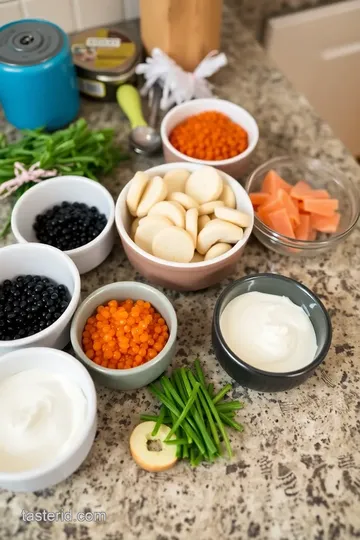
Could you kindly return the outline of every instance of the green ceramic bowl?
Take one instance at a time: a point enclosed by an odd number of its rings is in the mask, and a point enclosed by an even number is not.
[[[175,311],[167,297],[155,288],[139,282],[117,282],[105,286],[95,291],[84,300],[76,312],[71,325],[71,342],[76,356],[87,368],[95,381],[107,387],[119,390],[131,390],[143,387],[157,379],[168,367],[175,353],[177,329],[177,319]],[[81,336],[87,320],[95,311],[98,306],[104,304],[113,299],[121,301],[129,298],[136,300],[142,300],[150,302],[166,321],[169,329],[169,338],[163,350],[152,360],[140,366],[129,369],[111,369],[98,365],[90,360],[85,354],[81,345]]]

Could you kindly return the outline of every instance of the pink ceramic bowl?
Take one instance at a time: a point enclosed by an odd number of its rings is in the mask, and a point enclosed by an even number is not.
[[[179,162],[186,162],[194,164],[209,165],[217,168],[237,179],[244,175],[248,170],[250,163],[251,157],[257,145],[259,137],[259,132],[257,124],[254,118],[243,108],[231,102],[214,98],[207,98],[205,99],[197,99],[180,104],[169,111],[164,118],[161,124],[161,133],[164,155],[166,163]],[[238,124],[247,131],[249,142],[248,148],[240,154],[230,159],[214,161],[209,161],[192,158],[176,150],[169,140],[170,133],[180,122],[191,116],[209,110],[214,111],[218,111],[226,115],[233,121]]]
[[[126,198],[130,186],[130,182],[124,187],[119,196],[116,204],[115,217],[116,226],[128,259],[136,270],[152,283],[168,288],[184,291],[194,291],[206,288],[215,284],[226,278],[235,271],[236,263],[240,259],[253,228],[254,216],[252,204],[244,188],[235,180],[223,172],[222,177],[231,187],[234,192],[237,203],[237,208],[251,216],[251,225],[245,230],[243,238],[233,248],[223,255],[215,259],[198,263],[175,263],[166,261],[149,254],[136,245],[129,235],[132,219],[126,204]],[[162,176],[171,169],[184,168],[192,172],[203,166],[196,164],[172,163],[158,166],[144,171],[152,177],[157,175]]]

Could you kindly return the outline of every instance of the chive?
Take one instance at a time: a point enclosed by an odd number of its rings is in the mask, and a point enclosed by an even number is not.
[[[233,457],[232,456],[232,452],[229,439],[223,424],[212,400],[207,391],[206,387],[202,386],[201,389],[204,396],[206,400],[212,414],[213,415],[224,441],[227,451],[229,458]]]
[[[213,403],[215,404],[223,398],[232,388],[233,387],[229,384],[217,393],[213,399]]]
[[[165,441],[170,439],[171,435],[173,434],[186,418],[187,415],[193,405],[195,399],[200,387],[200,383],[197,383],[197,385],[193,390],[185,407],[178,418],[175,424],[171,429],[169,433],[165,439]]]
[[[229,426],[240,432],[244,431],[244,427],[240,424],[231,418],[227,415],[222,413],[220,413],[220,417],[223,422]]]
[[[185,402],[186,402],[187,396],[186,391],[183,385],[180,372],[179,370],[175,370],[173,374],[174,379],[175,383],[177,389],[179,394],[183,400]]]
[[[168,399],[172,400],[174,402],[175,397],[174,399],[173,393],[174,394],[176,395],[176,399],[182,410],[185,406],[186,402],[186,399],[184,403],[178,395],[172,384],[169,380],[164,377],[161,378],[161,383],[163,384],[164,390],[167,395]],[[191,418],[186,419],[195,431],[197,429],[195,424]],[[191,443],[191,440],[188,442]],[[175,402],[174,405],[176,405]]]
[[[218,403],[216,405],[216,409],[220,412],[228,412],[242,409],[244,406],[244,404],[238,401],[230,401],[232,402],[228,402]]]
[[[184,445],[182,448],[182,454],[184,459],[187,459],[189,456],[189,447],[188,445]]]
[[[204,386],[206,386],[204,374],[201,367],[200,363],[199,358],[196,358],[195,363],[194,361],[195,370],[197,377],[200,383]]]
[[[164,420],[165,416],[165,408],[163,405],[160,410],[160,413],[153,430],[152,432],[152,436],[155,437],[157,434]]]
[[[190,463],[193,468],[195,465],[196,454],[195,453],[195,449],[196,448],[192,447],[190,449]]]
[[[171,400],[170,400],[160,392],[157,389],[154,385],[150,385],[149,389],[153,394],[157,396],[160,401],[178,418],[180,414],[178,410]],[[191,438],[195,443],[198,447],[201,453],[205,453],[205,449],[203,444],[200,438],[196,432],[195,432],[187,421],[185,421],[182,426],[187,436]]]
[[[211,382],[208,386],[208,392],[211,398],[213,398],[214,392],[214,384],[212,383]]]
[[[202,406],[205,412],[206,417],[209,424],[210,429],[218,451],[221,455],[221,449],[220,442],[215,424],[214,423],[210,410],[206,402],[206,401],[201,392],[199,394],[199,398]],[[194,387],[196,380],[194,376],[190,370],[189,372],[189,377],[190,381],[193,386]]]
[[[167,440],[163,441],[167,444],[172,445],[187,445],[187,439],[183,438],[185,439],[173,439],[166,441]]]
[[[194,408],[193,415],[202,436],[205,444],[209,452],[209,453],[213,454],[217,452],[217,448],[211,438],[208,432],[202,416],[203,415],[199,415],[198,411]],[[188,375],[190,380],[189,387],[192,383],[192,390],[193,392],[197,385],[201,385],[198,383],[190,370],[188,370]],[[186,371],[184,371],[183,376],[187,378]],[[198,405],[200,409],[200,402],[198,399]]]
[[[166,384],[166,380],[164,377],[160,380],[163,384],[163,388],[166,395],[168,399],[172,402],[173,402],[173,399],[171,394]],[[176,421],[177,417],[174,413],[170,411],[171,416],[172,420],[172,424],[173,426]],[[190,435],[187,435],[187,439],[189,444],[193,443],[192,442]],[[180,436],[179,435],[179,430],[177,430],[176,433],[176,437]]]
[[[180,407],[184,408],[185,405],[182,399],[174,387],[170,380],[163,376],[160,381],[165,389],[167,389],[172,398],[177,402]]]

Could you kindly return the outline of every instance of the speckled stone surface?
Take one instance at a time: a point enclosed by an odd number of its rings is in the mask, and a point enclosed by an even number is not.
[[[35,494],[15,494],[0,490],[0,539],[49,540],[57,539],[80,540],[211,540],[215,539],[308,540],[352,539],[360,537],[360,423],[359,316],[360,282],[360,228],[337,251],[322,258],[300,261],[279,256],[266,250],[254,240],[250,242],[233,278],[257,272],[267,271],[285,274],[303,282],[320,296],[331,314],[334,330],[333,343],[326,361],[302,387],[285,393],[265,394],[249,391],[235,384],[232,397],[245,401],[246,407],[238,416],[245,426],[244,433],[231,435],[235,455],[231,462],[224,460],[192,470],[187,463],[180,463],[170,471],[155,475],[139,470],[129,455],[128,442],[131,429],[137,424],[140,411],[155,411],[155,405],[147,389],[126,393],[119,393],[103,388],[98,389],[98,429],[95,443],[86,461],[71,478],[57,486]],[[360,169],[331,131],[314,113],[305,99],[297,94],[278,71],[269,64],[260,48],[229,9],[225,9],[224,49],[231,63],[214,79],[217,95],[242,105],[252,113],[258,121],[261,135],[258,149],[251,168],[271,157],[291,151],[318,157],[342,171],[360,186]],[[186,294],[167,292],[176,309],[179,321],[178,348],[174,366],[190,363],[199,354],[208,375],[217,387],[230,381],[213,356],[210,339],[211,316],[216,299],[228,280],[206,291]],[[117,242],[112,254],[102,266],[82,278],[82,292],[84,297],[100,285],[117,280],[143,279],[134,272]],[[20,516],[23,511],[104,511],[108,515],[105,523],[56,522],[24,523]],[[126,141],[128,127],[116,105],[84,103],[82,111],[92,126],[111,126],[116,129],[119,141]],[[162,160],[141,160],[137,158],[121,167],[103,182],[115,197],[137,169],[143,169]],[[10,133],[11,129],[2,121],[0,128]],[[1,204],[1,215],[5,216],[6,206]]]

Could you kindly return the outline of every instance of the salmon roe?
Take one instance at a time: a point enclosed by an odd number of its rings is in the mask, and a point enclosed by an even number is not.
[[[192,158],[210,161],[215,161],[227,159],[234,157],[246,150],[248,146],[248,134],[242,127],[234,122],[226,115],[217,111],[207,111],[188,117],[177,125],[172,131],[169,138],[171,144],[180,152]]]
[[[135,301],[128,299],[124,301],[111,300],[104,306],[99,306],[96,311],[87,321],[82,334],[82,344],[84,352],[89,359],[101,366],[113,369],[128,369],[144,364],[157,356],[159,352],[163,349],[169,338],[169,331],[164,319],[149,302],[141,300]]]

